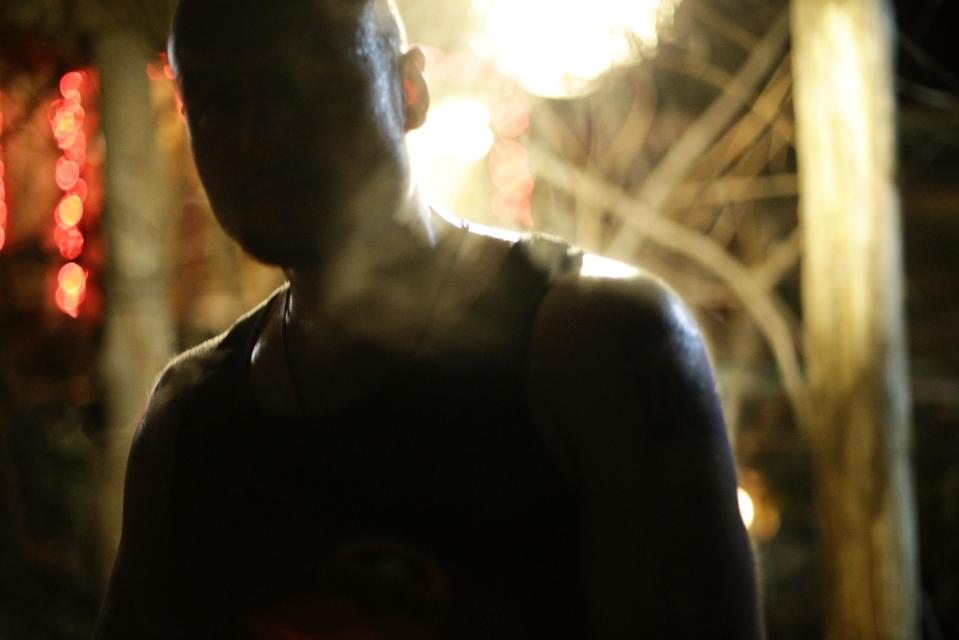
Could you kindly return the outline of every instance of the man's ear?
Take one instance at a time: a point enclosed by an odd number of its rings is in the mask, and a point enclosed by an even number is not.
[[[411,131],[418,128],[424,124],[430,103],[430,96],[424,73],[425,67],[425,55],[421,49],[413,46],[401,57],[402,84],[404,101],[405,123],[405,131]]]

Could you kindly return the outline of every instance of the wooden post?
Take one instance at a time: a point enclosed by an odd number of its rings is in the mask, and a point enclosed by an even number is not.
[[[801,220],[805,253],[802,277],[803,316],[811,403],[806,426],[814,454],[824,568],[825,636],[828,640],[907,639],[918,637],[918,591],[917,544],[913,490],[909,460],[910,396],[904,331],[901,242],[898,196],[895,184],[896,162],[893,45],[894,16],[886,0],[791,0]]]
[[[161,159],[155,139],[155,123],[146,68],[149,48],[133,34],[114,27],[100,30],[96,38],[96,64],[100,75],[102,124],[107,147],[104,222],[108,262],[102,367],[106,413],[108,447],[104,462],[101,522],[102,566],[106,574],[112,565],[119,537],[122,487],[127,456],[135,428],[153,381],[172,353],[174,338],[172,312],[169,298],[170,240],[169,190],[165,188]]]

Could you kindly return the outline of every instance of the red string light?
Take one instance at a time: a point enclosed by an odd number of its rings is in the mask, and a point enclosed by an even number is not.
[[[498,138],[489,152],[488,167],[494,190],[492,202],[492,209],[495,216],[501,219],[517,222],[529,227],[533,226],[532,211],[532,195],[534,188],[534,179],[529,167],[529,159],[527,150],[520,140],[528,129],[529,123],[528,109],[524,100],[518,99],[501,105],[494,117],[493,126]]]
[[[4,179],[5,174],[4,153],[3,145],[0,144],[0,249],[1,251],[6,243],[7,233],[7,218],[8,208],[6,202],[6,191]],[[3,114],[2,105],[3,107],[2,95],[0,95],[0,142],[2,144],[3,126]]]
[[[80,256],[84,246],[84,237],[78,226],[84,217],[84,206],[88,193],[86,181],[81,177],[86,165],[87,143],[83,128],[86,115],[82,104],[83,90],[87,80],[86,75],[80,71],[72,71],[62,76],[59,85],[62,98],[53,101],[51,105],[50,125],[58,147],[63,152],[56,164],[54,177],[57,185],[64,193],[54,211],[54,240],[62,257],[70,261],[61,268],[58,274],[55,301],[59,309],[73,318],[79,317],[79,308],[86,297],[88,273],[73,260]]]

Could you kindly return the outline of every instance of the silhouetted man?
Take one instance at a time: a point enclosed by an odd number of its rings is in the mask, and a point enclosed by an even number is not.
[[[121,544],[96,638],[456,638],[725,638],[742,640],[759,637],[751,553],[738,513],[733,463],[707,358],[697,331],[678,301],[656,281],[639,273],[619,279],[589,275],[594,259],[546,237],[498,239],[438,216],[423,202],[411,180],[404,134],[424,123],[429,105],[422,51],[404,46],[400,24],[385,0],[291,0],[284,2],[183,0],[174,21],[170,51],[181,89],[195,161],[215,214],[225,230],[256,258],[283,267],[290,282],[223,335],[177,358],[160,377],[133,442],[127,474]]]

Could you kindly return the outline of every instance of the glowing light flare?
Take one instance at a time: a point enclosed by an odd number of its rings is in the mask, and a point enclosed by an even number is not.
[[[493,143],[494,137],[490,125],[490,116],[488,108],[482,102],[465,98],[446,98],[433,106],[423,127],[410,133],[407,137],[414,162],[421,167],[437,161],[452,161],[465,165],[472,164],[486,155]]]
[[[65,74],[60,78],[59,89],[63,97],[68,99],[73,98],[79,99],[80,95],[80,90],[84,83],[85,77],[83,72],[79,71],[73,71]]]
[[[86,201],[88,193],[88,187],[86,182],[83,178],[78,178],[75,184],[69,191],[69,195],[76,195],[82,202]]]
[[[493,128],[497,135],[506,138],[516,138],[526,133],[529,127],[529,116],[527,104],[523,101],[514,101],[500,104],[496,109],[493,115],[492,122]]]
[[[587,92],[592,81],[611,67],[625,62],[657,44],[659,27],[671,19],[677,0],[513,0],[473,0],[472,8],[482,29],[472,37],[471,47],[479,56],[491,60],[500,72],[517,80],[531,93],[547,97],[572,97]]]
[[[74,262],[69,262],[62,266],[58,273],[57,279],[59,288],[69,295],[78,295],[81,290],[85,288],[87,273],[84,269]]]
[[[78,100],[64,100],[55,100],[53,104],[53,114],[50,119],[54,135],[61,147],[75,138],[82,126],[85,116],[85,112]]]
[[[62,198],[56,209],[55,216],[55,220],[58,227],[65,229],[76,226],[82,218],[84,211],[83,202],[79,196],[75,194],[69,194]]]
[[[65,157],[81,166],[85,164],[87,143],[85,135],[82,131],[77,131],[74,135],[69,138],[64,140],[64,144],[61,148]]]
[[[751,496],[743,487],[737,487],[737,496],[739,509],[742,520],[746,528],[751,530],[753,526],[755,514],[754,504]]]
[[[491,178],[499,193],[509,198],[516,199],[528,196],[533,192],[534,182],[529,170],[528,153],[522,144],[513,140],[498,140],[491,150],[489,162]]]
[[[533,227],[531,201],[527,198],[513,199],[505,197],[498,193],[493,195],[492,208],[492,212],[496,218],[509,222],[518,223],[527,227]]]
[[[58,287],[55,294],[55,302],[60,310],[71,317],[75,318],[79,318],[79,308],[85,299],[85,288],[77,293],[68,293],[63,289]]]
[[[68,191],[76,185],[80,175],[80,167],[78,163],[65,157],[60,157],[57,161],[55,171],[55,180],[58,187],[64,191]]]
[[[582,261],[582,266],[580,272],[583,276],[619,279],[629,278],[638,275],[639,271],[631,265],[598,255],[589,253],[584,253]]]
[[[54,230],[54,239],[62,257],[67,260],[73,260],[79,256],[83,249],[85,240],[81,232],[75,226],[64,230],[57,226]]]
[[[7,206],[5,202],[6,191],[3,179],[5,174],[5,165],[3,161],[3,146],[0,144],[0,250],[2,250],[6,242],[7,212]],[[3,134],[3,123],[4,125],[2,106],[2,99],[0,99],[0,134]]]

